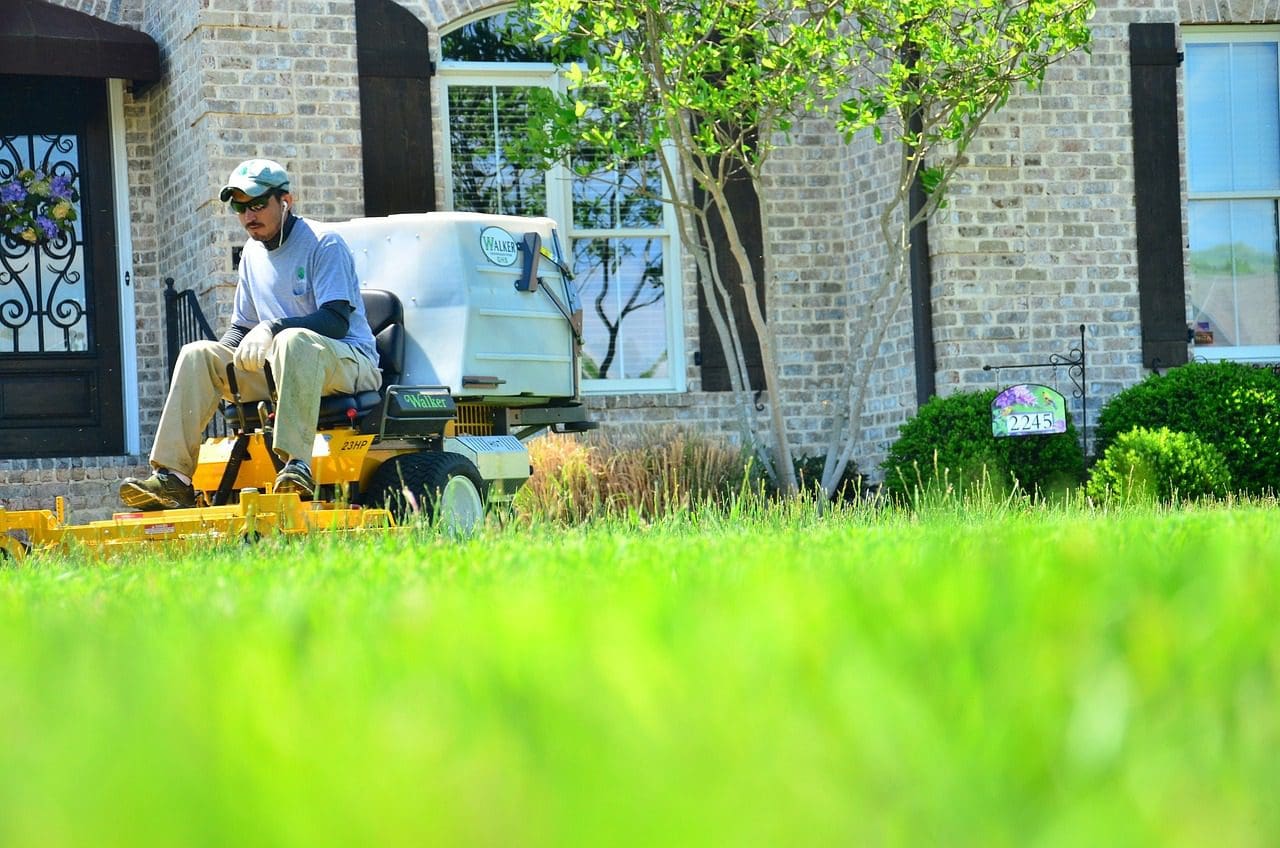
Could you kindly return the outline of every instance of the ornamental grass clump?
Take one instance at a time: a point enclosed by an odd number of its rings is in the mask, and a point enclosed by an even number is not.
[[[1158,501],[1170,502],[1224,497],[1232,488],[1231,474],[1221,453],[1214,447],[1193,434],[1173,431],[1165,427],[1150,429],[1139,427],[1117,436],[1092,469],[1086,491],[1089,497],[1099,503],[1138,503]]]
[[[991,404],[997,394],[995,390],[975,392],[962,392],[930,400],[904,425],[881,467],[884,473],[884,490],[895,499],[915,503],[930,490],[942,486],[963,496],[971,490],[1038,495],[1066,491],[1084,480],[1084,459],[1075,428],[1068,415],[1066,433],[1000,438],[992,435]]]
[[[722,506],[745,489],[756,491],[760,485],[759,475],[743,450],[676,427],[642,427],[602,430],[584,437],[548,434],[528,442],[534,474],[516,495],[516,510],[528,518],[572,523],[595,518],[630,514],[649,520],[708,505]]]
[[[70,176],[29,169],[22,169],[0,183],[0,233],[12,242],[39,245],[55,241],[72,231],[77,216],[75,203],[80,199]]]

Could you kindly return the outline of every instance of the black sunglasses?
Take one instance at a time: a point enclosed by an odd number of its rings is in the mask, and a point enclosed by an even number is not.
[[[231,209],[238,214],[243,214],[250,211],[255,212],[259,212],[266,208],[272,196],[268,194],[250,201],[242,202],[233,199],[228,202]]]

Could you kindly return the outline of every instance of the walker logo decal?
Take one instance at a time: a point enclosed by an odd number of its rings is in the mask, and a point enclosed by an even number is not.
[[[518,252],[518,245],[515,239],[504,229],[494,226],[490,226],[483,229],[480,234],[480,246],[486,257],[493,263],[500,266],[509,266],[515,263]]]
[[[443,397],[430,395],[423,393],[407,393],[400,396],[407,405],[420,410],[445,409],[449,406],[447,399]]]

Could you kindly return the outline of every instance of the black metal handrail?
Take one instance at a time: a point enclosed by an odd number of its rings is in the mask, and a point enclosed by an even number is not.
[[[201,340],[217,340],[216,336],[204,314],[195,291],[191,289],[176,292],[174,279],[168,276],[165,280],[166,351],[169,377],[171,381],[181,347],[191,342]],[[223,436],[227,434],[227,425],[219,413],[205,430],[205,436]]]
[[[217,340],[215,335],[201,308],[196,292],[191,289],[176,291],[174,287],[175,281],[171,276],[165,279],[165,301],[167,356],[170,379],[177,360],[178,354],[182,346],[190,342],[200,340]]]

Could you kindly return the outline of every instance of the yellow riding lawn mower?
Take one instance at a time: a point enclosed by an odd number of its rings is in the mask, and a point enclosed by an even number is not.
[[[455,529],[470,529],[492,508],[507,506],[532,472],[525,440],[548,428],[565,433],[595,428],[580,400],[579,355],[582,313],[552,220],[453,212],[360,219],[327,225],[343,236],[352,252],[383,375],[381,390],[322,398],[311,464],[318,492],[312,501],[270,491],[281,463],[272,449],[273,399],[247,401],[239,396],[232,369],[228,370],[233,397],[222,411],[228,435],[206,439],[192,480],[198,505],[191,509],[115,513],[109,520],[69,525],[61,497],[53,510],[0,511],[0,558],[19,560],[34,550],[82,547],[99,553],[144,544],[194,545],[223,539],[252,540],[265,535],[386,530],[417,514]]]

